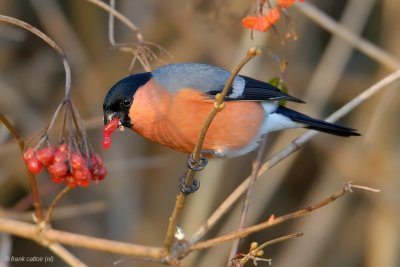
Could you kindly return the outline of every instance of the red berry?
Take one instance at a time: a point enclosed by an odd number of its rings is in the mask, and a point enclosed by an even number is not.
[[[69,187],[73,187],[72,188],[77,186],[77,181],[71,176],[67,176],[66,179],[67,184]]]
[[[103,131],[103,140],[102,145],[104,149],[108,149],[111,145],[111,134],[117,129],[119,125],[119,121],[118,118],[113,118],[108,124],[104,126]]]
[[[76,152],[75,152],[70,155],[71,164],[73,169],[80,169],[87,164],[86,163],[86,162],[82,155]]]
[[[109,149],[111,146],[111,135],[106,135],[104,132],[103,142],[102,140],[102,145],[104,149]]]
[[[108,124],[104,126],[103,131],[105,133],[111,134],[113,132],[118,128],[119,124],[119,119],[117,118],[113,118]]]
[[[91,179],[91,174],[88,168],[85,166],[84,168],[80,169],[74,170],[72,174],[74,178],[74,179],[79,180],[86,180]]]
[[[59,152],[62,152],[67,154],[68,152],[68,145],[66,143],[62,143],[64,144],[59,145],[57,149]]]
[[[94,153],[92,154],[91,155],[91,162],[92,166],[103,165],[103,161],[101,157],[99,157],[101,156],[95,153]]]
[[[38,174],[42,169],[43,166],[42,165],[37,158],[33,157],[35,158],[28,159],[26,163],[27,163],[27,167],[29,171],[30,172],[34,174]]]
[[[65,177],[59,177],[52,175],[51,176],[52,181],[58,184],[64,181]]]
[[[34,149],[30,147],[31,148],[29,148],[24,152],[23,157],[25,161],[28,161],[33,158],[36,157],[36,153]]]
[[[84,180],[78,180],[77,183],[79,186],[84,187],[88,187],[90,184],[90,180],[88,179]]]
[[[93,169],[92,170],[93,178],[91,179],[95,180],[100,181],[104,179],[107,174],[107,171],[105,167],[103,166],[99,166]]]
[[[58,151],[57,150],[54,154],[54,162],[65,162],[67,160],[68,156],[66,153]]]
[[[42,148],[41,150],[37,151],[36,156],[39,161],[45,166],[48,166],[53,162],[55,150],[52,146],[50,146],[48,147]]]
[[[54,176],[59,177],[61,178],[66,176],[68,171],[67,165],[62,161],[58,161],[48,167],[48,170],[50,174]]]

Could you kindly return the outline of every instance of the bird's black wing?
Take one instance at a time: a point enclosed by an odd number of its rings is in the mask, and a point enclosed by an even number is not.
[[[225,100],[229,101],[230,100],[259,101],[276,100],[286,100],[301,103],[306,103],[298,98],[289,95],[284,93],[280,90],[274,86],[268,83],[257,80],[246,76],[240,75],[235,79],[242,78],[245,82],[245,86],[240,94],[234,94],[238,89],[235,88],[235,85],[232,86],[228,92]],[[215,95],[221,92],[223,88],[219,88],[218,90],[211,90],[206,93],[210,95]]]

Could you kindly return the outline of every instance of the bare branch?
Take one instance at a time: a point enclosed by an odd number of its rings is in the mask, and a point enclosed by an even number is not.
[[[351,44],[360,51],[378,62],[391,70],[395,70],[400,68],[400,61],[393,56],[389,54],[385,51],[372,43],[360,37],[341,25],[314,6],[307,2],[294,4],[298,10],[311,19],[317,24],[332,34],[340,37],[345,40]]]
[[[215,238],[210,239],[206,241],[193,244],[189,247],[188,251],[199,250],[215,246],[225,242],[239,238],[245,237],[253,233],[261,231],[271,227],[293,219],[301,217],[308,214],[317,209],[319,209],[333,202],[348,192],[352,192],[352,189],[355,188],[363,190],[367,190],[363,186],[353,185],[350,181],[349,183],[344,184],[341,189],[332,195],[319,202],[301,210],[285,215],[272,219],[270,219],[265,222],[252,226],[246,228],[242,230],[238,230]],[[371,191],[369,187],[367,191]]]
[[[0,218],[0,231],[10,233],[10,234],[25,238],[38,241],[42,245],[47,243],[48,245],[54,242],[67,245],[100,251],[143,258],[163,259],[165,255],[165,250],[157,247],[144,246],[120,242],[105,239],[86,236],[47,228],[40,229],[35,225],[5,218]]]
[[[200,152],[207,132],[211,123],[219,111],[224,108],[224,99],[228,91],[232,84],[234,79],[244,65],[250,60],[262,52],[260,49],[252,47],[248,51],[246,55],[236,67],[235,67],[227,81],[221,93],[217,94],[215,98],[214,106],[212,110],[209,114],[204,124],[193,152],[191,156],[194,160],[200,160]],[[164,242],[165,248],[169,250],[173,242],[177,224],[182,210],[184,208],[185,202],[187,195],[182,192],[177,196],[175,206],[172,213]],[[188,169],[185,179],[185,183],[187,186],[191,186],[194,180],[194,173],[195,173],[192,169]]]
[[[207,220],[195,233],[189,241],[191,244],[195,243],[203,237],[221,218],[246,191],[249,185],[249,178],[248,178],[234,190],[214,212]],[[362,103],[375,94],[387,86],[400,78],[400,70],[398,70],[384,78],[367,89],[334,113],[325,120],[329,122],[334,122],[346,115]],[[310,130],[296,138],[288,145],[280,151],[278,152],[262,165],[258,177],[259,178],[267,171],[288,156],[299,149],[303,145],[315,136],[318,132]]]

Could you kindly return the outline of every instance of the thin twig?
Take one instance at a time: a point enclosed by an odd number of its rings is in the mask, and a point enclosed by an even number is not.
[[[205,234],[209,231],[246,191],[249,184],[249,177],[236,188],[201,226],[194,234],[189,241],[192,244],[203,238]],[[325,121],[334,122],[346,115],[362,103],[387,86],[400,78],[400,70],[397,70],[379,81],[370,87],[328,117]],[[263,164],[257,178],[259,178],[267,171],[288,156],[299,149],[303,145],[315,136],[318,132],[310,130],[296,138],[287,146],[275,154],[267,161]]]
[[[188,248],[188,252],[195,250],[199,250],[209,248],[234,239],[241,238],[245,237],[253,233],[261,231],[271,227],[293,219],[301,217],[310,213],[315,210],[323,207],[333,202],[348,192],[352,192],[352,189],[355,188],[363,190],[366,190],[364,186],[353,185],[352,183],[348,182],[343,185],[341,189],[329,197],[319,202],[308,207],[292,213],[278,217],[272,220],[268,220],[262,223],[248,227],[242,230],[237,230],[227,234],[214,238],[210,239],[206,241],[193,244]],[[369,192],[371,189],[367,187]]]
[[[79,217],[103,212],[107,209],[107,205],[105,201],[99,200],[98,201],[76,204],[69,205],[59,206],[55,208],[51,217],[51,221],[67,219]],[[5,217],[16,219],[21,221],[32,222],[32,216],[31,212],[19,212],[12,210],[4,210],[0,209],[0,216]]]
[[[124,20],[129,21],[131,28],[126,24],[136,35],[138,42],[136,43],[116,43],[115,38],[115,21],[114,17],[116,17],[124,23],[121,19],[121,17],[116,16],[115,12],[111,12],[111,10],[116,11],[115,6],[115,0],[110,0],[110,5],[108,6],[103,3],[96,0],[93,1],[89,0],[88,1],[93,3],[109,12],[108,29],[108,34],[109,42],[112,48],[117,49],[121,51],[126,52],[133,54],[133,58],[130,65],[129,70],[132,70],[137,59],[146,71],[150,72],[151,68],[150,61],[159,59],[153,51],[152,52],[151,46],[156,48],[161,52],[159,53],[165,52],[169,53],[164,49],[162,47],[149,42],[145,42],[143,36],[140,32],[138,27],[131,22],[128,18],[124,17]],[[135,29],[131,26],[134,25]]]
[[[99,238],[86,236],[58,230],[44,228],[39,231],[37,225],[22,222],[8,218],[0,217],[0,231],[28,239],[35,240],[43,240],[41,244],[44,244],[46,240],[49,243],[56,242],[67,245],[94,250],[107,252],[122,255],[126,255],[141,258],[163,259],[166,254],[164,248],[138,245],[115,241]]]
[[[368,56],[385,66],[391,70],[395,70],[400,68],[400,61],[394,56],[389,54],[385,51],[372,43],[366,40],[355,34],[346,28],[342,26],[334,20],[308,2],[303,2],[305,3],[295,4],[295,7],[301,12],[312,20],[317,24],[334,35],[338,36],[352,45],[357,49]]]
[[[240,266],[244,266],[244,265],[247,261],[252,260],[257,262],[257,259],[261,259],[257,257],[258,252],[263,250],[265,247],[269,246],[288,240],[296,238],[303,236],[303,233],[293,233],[295,234],[291,234],[280,237],[263,243],[253,250],[246,254],[244,254],[242,258],[237,260],[235,260],[239,262]]]
[[[106,11],[114,16],[124,24],[130,29],[137,34],[136,35],[136,36],[139,42],[143,42],[143,38],[141,32],[140,34],[139,28],[126,17],[122,14],[105,3],[98,0],[86,0],[86,1],[91,3]]]
[[[265,136],[259,148],[256,158],[255,163],[254,161],[252,172],[250,176],[249,185],[246,194],[242,209],[241,214],[238,230],[241,230],[245,228],[248,213],[250,205],[252,194],[253,196],[254,186],[258,176],[259,171],[261,167],[264,155],[264,153],[267,141],[267,137]],[[237,239],[233,242],[230,254],[229,259],[232,259],[237,253],[240,242],[240,239]]]
[[[62,259],[63,259],[63,261],[71,266],[78,267],[83,267],[88,266],[82,262],[77,258],[70,252],[64,248],[64,247],[57,243],[53,243],[48,246],[48,247],[51,251]]]
[[[114,21],[114,16],[110,11],[109,16],[108,26],[109,36],[108,34],[109,39],[109,43],[114,47],[116,46],[114,31],[115,19]],[[110,0],[110,8],[113,10],[115,10],[115,0]]]
[[[41,222],[43,221],[43,211],[42,209],[40,196],[39,192],[35,175],[31,173],[30,173],[27,168],[28,178],[32,194],[33,204],[35,212],[35,217],[36,221],[40,223]],[[1,114],[0,115],[0,120],[5,126],[9,131],[19,146],[22,157],[24,153],[25,143],[13,125]]]
[[[56,206],[59,202],[67,193],[71,191],[72,187],[66,186],[63,190],[58,193],[51,203],[48,209],[47,210],[46,215],[44,221],[45,224],[50,224],[53,212]]]
[[[300,232],[301,233],[296,233],[287,235],[265,242],[257,247],[254,251],[256,253],[261,250],[268,246],[275,244],[291,239],[303,236],[304,234]]]
[[[207,118],[199,135],[198,140],[194,149],[192,155],[193,160],[199,160],[200,156],[200,152],[207,132],[214,118],[218,112],[224,108],[224,99],[228,91],[232,84],[234,79],[244,65],[250,60],[254,57],[261,53],[260,49],[252,47],[248,51],[246,55],[236,67],[235,67],[227,81],[221,93],[215,96],[215,101],[214,106]],[[175,205],[171,216],[167,230],[166,236],[164,240],[164,245],[167,250],[169,250],[174,240],[175,233],[177,224],[180,217],[181,212],[184,207],[187,195],[181,192],[180,192],[176,199]],[[192,185],[194,178],[194,173],[195,173],[192,169],[188,169],[185,179],[185,184],[188,186]]]

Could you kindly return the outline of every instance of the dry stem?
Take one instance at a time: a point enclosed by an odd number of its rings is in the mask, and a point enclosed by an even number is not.
[[[86,0],[86,1],[91,3],[108,12],[114,16],[118,19],[130,29],[134,32],[136,33],[138,41],[141,42],[143,41],[142,35],[140,32],[138,27],[122,14],[105,3],[98,0]]]
[[[258,176],[259,171],[262,165],[262,162],[266,145],[266,143],[267,137],[264,137],[260,147],[259,148],[255,162],[254,161],[252,172],[250,176],[249,185],[246,194],[242,209],[241,214],[238,230],[244,229],[245,227],[246,222],[249,209],[252,195],[253,195],[254,187],[256,181]],[[240,239],[237,239],[233,242],[230,254],[229,259],[232,259],[237,253],[238,248],[240,243]]]
[[[341,197],[348,192],[352,192],[352,189],[355,188],[365,190],[365,187],[355,185],[354,187],[349,181],[338,191],[329,197],[319,202],[301,210],[285,215],[276,218],[256,225],[251,226],[241,230],[237,230],[219,237],[213,238],[206,241],[193,244],[189,247],[188,252],[195,250],[199,250],[209,248],[234,239],[241,238],[245,237],[251,234],[282,223],[290,220],[304,216],[315,210],[323,207],[331,203],[337,199]],[[367,191],[371,191],[369,187]]]
[[[248,178],[240,184],[224,201],[195,233],[191,238],[189,242],[192,244],[203,238],[205,234],[209,231],[246,191],[249,185],[249,178]],[[387,86],[400,78],[400,70],[398,70],[384,78],[367,89],[359,95],[350,101],[341,108],[329,116],[325,121],[334,122],[341,118],[372,96]],[[288,156],[299,149],[303,145],[315,136],[318,132],[310,130],[296,138],[288,145],[280,151],[275,154],[267,161],[263,164],[257,178],[259,178],[267,171]]]
[[[305,2],[299,4],[295,4],[296,8],[311,19],[317,24],[334,35],[335,35],[343,39],[352,45],[360,51],[378,62],[384,66],[392,70],[400,69],[400,61],[393,56],[389,54],[374,44],[355,34],[335,21],[320,10],[309,3]]]
[[[35,212],[35,217],[36,221],[40,223],[41,222],[43,221],[43,211],[41,205],[40,195],[39,192],[35,175],[34,175],[27,170],[29,183],[30,183],[30,186],[32,193],[33,204]],[[18,133],[14,126],[1,114],[0,115],[0,120],[5,126],[7,128],[18,144],[20,149],[21,154],[23,157],[24,151],[25,143]]]
[[[221,93],[217,94],[215,98],[214,106],[212,110],[209,114],[199,135],[198,140],[194,149],[192,155],[193,160],[199,160],[200,156],[200,152],[207,132],[211,123],[218,112],[224,108],[224,99],[232,84],[234,79],[244,65],[250,60],[254,57],[261,53],[260,49],[253,47],[248,50],[246,55],[236,67],[235,67],[227,81]],[[184,207],[187,195],[181,192],[176,198],[175,206],[173,210],[167,230],[166,236],[164,241],[164,245],[167,250],[170,250],[171,246],[174,241],[174,237],[177,225],[181,212]],[[192,169],[188,169],[186,174],[185,181],[186,186],[190,187],[192,185],[194,178],[194,173],[195,173]]]
[[[53,200],[48,209],[45,217],[44,222],[46,224],[50,224],[50,223],[54,209],[59,202],[68,192],[72,190],[72,188],[68,186],[66,186],[63,190],[59,192]]]
[[[257,257],[256,256],[258,252],[263,250],[265,247],[282,242],[291,239],[303,236],[303,233],[293,233],[295,234],[291,234],[287,235],[265,242],[253,250],[252,250],[248,253],[243,255],[242,253],[242,259],[236,259],[237,262],[239,262],[240,266],[244,266],[244,264],[248,261],[252,259],[254,263],[263,259]],[[236,261],[235,260],[234,258],[231,262],[232,262]],[[269,261],[265,259],[264,259],[262,260],[264,261]]]
[[[137,245],[103,239],[56,230],[48,228],[44,228],[39,231],[37,226],[32,224],[18,221],[6,218],[0,218],[0,231],[6,232],[14,235],[33,240],[42,240],[41,244],[56,242],[67,245],[101,251],[123,255],[127,255],[142,258],[147,258],[162,259],[164,256],[164,250],[161,248]]]

